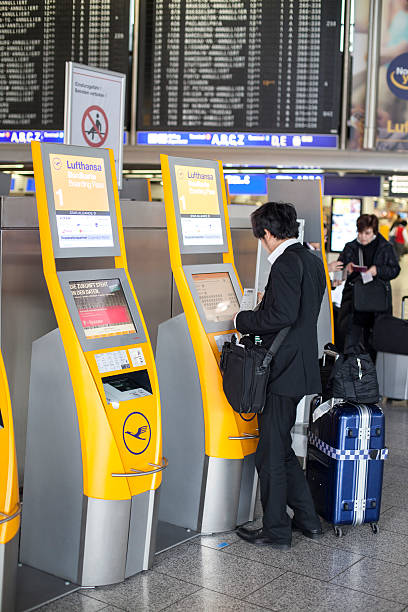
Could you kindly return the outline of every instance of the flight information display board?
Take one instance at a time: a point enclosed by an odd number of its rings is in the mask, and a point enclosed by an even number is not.
[[[119,278],[107,279],[81,281],[72,281],[68,283],[87,339],[92,339],[136,333],[137,331],[133,323],[126,299]]]
[[[206,317],[207,321],[212,322],[217,322],[230,321],[240,309],[240,305],[233,287],[230,276],[228,272],[211,272],[207,273],[193,274],[192,276],[196,289],[199,298]]]
[[[342,1],[336,0],[221,0],[141,0],[138,123],[138,130],[175,130],[236,131],[326,134],[338,133],[340,104],[342,60],[340,45]]]
[[[30,0],[0,0],[0,129],[62,129],[64,122],[64,101],[65,61],[71,61],[128,74],[129,60],[129,28],[130,0],[43,0],[37,3]],[[97,104],[97,92],[89,90],[89,107]]]

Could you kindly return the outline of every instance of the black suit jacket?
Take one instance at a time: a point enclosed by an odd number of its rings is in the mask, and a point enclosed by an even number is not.
[[[269,347],[277,334],[283,327],[292,326],[272,363],[270,380],[272,393],[287,396],[300,396],[321,392],[321,385],[318,358],[317,333],[317,321],[326,285],[324,266],[320,258],[299,243],[288,247],[272,265],[262,302],[258,311],[243,311],[238,314],[236,322],[237,330],[243,334],[254,334],[260,336],[264,346]],[[298,258],[301,258],[302,266],[299,266]]]

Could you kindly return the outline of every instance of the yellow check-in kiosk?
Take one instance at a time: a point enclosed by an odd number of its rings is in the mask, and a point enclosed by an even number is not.
[[[0,355],[0,612],[13,612],[15,608],[17,572],[19,533],[20,521],[20,511],[17,468],[12,414],[9,390],[2,356]]]
[[[150,566],[153,558],[157,511],[157,492],[161,482],[161,471],[168,465],[162,455],[159,389],[153,354],[141,311],[128,272],[112,151],[64,145],[32,143],[32,149],[44,273],[58,325],[57,329],[33,342],[32,352],[21,542],[21,562],[86,587],[118,582]]]
[[[159,325],[156,360],[163,403],[163,437],[169,464],[162,487],[159,515],[161,521],[205,533],[220,532],[233,529],[253,518],[257,484],[254,459],[258,435],[256,415],[239,415],[232,410],[223,392],[219,361],[223,343],[234,333],[233,316],[239,309],[242,291],[234,263],[222,167],[220,162],[162,156],[161,160],[171,265],[184,313]]]

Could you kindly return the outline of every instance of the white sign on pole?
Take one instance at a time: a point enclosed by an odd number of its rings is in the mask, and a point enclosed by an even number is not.
[[[109,148],[113,150],[119,190],[122,186],[125,93],[126,78],[124,74],[96,68],[71,62],[66,62],[65,102],[64,125],[64,143],[74,145]]]

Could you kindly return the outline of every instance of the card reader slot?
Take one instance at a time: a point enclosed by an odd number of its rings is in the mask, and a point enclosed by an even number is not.
[[[108,404],[115,402],[121,402],[135,399],[149,395],[152,395],[152,389],[147,369],[146,369],[103,377],[102,380],[106,398]]]

